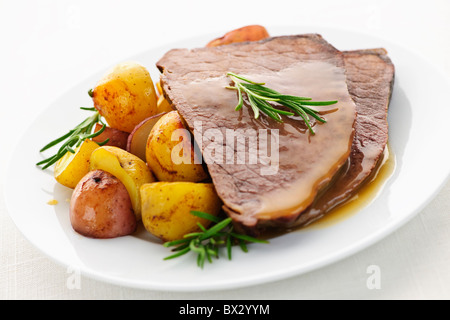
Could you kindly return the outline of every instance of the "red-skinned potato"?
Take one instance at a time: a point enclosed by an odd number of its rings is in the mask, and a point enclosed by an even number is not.
[[[130,153],[135,155],[144,161],[146,161],[146,150],[147,140],[149,135],[151,131],[154,126],[158,121],[166,112],[150,117],[146,119],[136,126],[134,130],[130,134],[128,138],[126,150]]]
[[[118,147],[125,150],[127,148],[127,144],[128,138],[130,134],[126,132],[113,128],[109,127],[105,127],[104,131],[100,134],[92,139],[93,141],[97,143],[101,143],[105,141],[107,139],[109,139],[105,146],[113,146]],[[97,123],[95,127],[94,132],[98,132],[104,126],[102,125]]]
[[[114,238],[131,234],[137,229],[137,220],[132,208],[131,200],[126,188],[118,179],[109,173],[101,170],[95,170],[90,172],[82,178],[74,190],[71,200],[70,207],[70,219],[73,229],[77,232],[85,236],[93,238]]]

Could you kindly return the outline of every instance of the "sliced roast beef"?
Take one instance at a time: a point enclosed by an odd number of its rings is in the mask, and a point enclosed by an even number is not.
[[[319,35],[307,35],[276,37],[257,42],[233,44],[221,47],[192,49],[174,49],[165,54],[157,64],[162,72],[161,80],[165,94],[184,119],[192,132],[197,133],[194,138],[199,145],[218,194],[224,202],[224,208],[233,219],[236,226],[243,231],[252,233],[266,226],[290,226],[296,223],[303,212],[313,204],[318,194],[326,188],[348,159],[353,144],[356,107],[347,87],[344,55],[328,43]],[[263,115],[256,120],[250,107],[234,111],[237,101],[236,92],[225,88],[231,84],[226,74],[229,70],[258,82],[265,82],[267,86],[286,94],[310,97],[315,100],[338,100],[337,105],[316,107],[327,122],[323,124],[313,121],[314,135],[309,132],[300,117],[284,117],[284,123],[279,123]],[[270,157],[265,154],[261,155],[261,145],[249,141],[265,141],[269,140],[270,148],[277,147]],[[235,135],[232,140],[226,141],[229,135]]]
[[[300,216],[294,225],[304,225],[321,217],[336,207],[353,197],[364,183],[372,177],[383,158],[383,154],[388,140],[388,108],[394,83],[395,69],[385,49],[376,49],[349,51],[344,52],[344,59],[347,72],[347,83],[349,91],[356,104],[357,115],[355,125],[355,134],[352,146],[352,150],[347,163],[336,178],[332,185],[321,196],[316,198],[313,204]]]

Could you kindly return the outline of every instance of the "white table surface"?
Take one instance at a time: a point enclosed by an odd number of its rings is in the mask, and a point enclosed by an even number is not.
[[[225,31],[249,24],[276,25],[312,25],[341,28],[369,33],[403,45],[420,54],[450,75],[450,2],[446,0],[432,0],[424,1],[408,0],[275,1],[134,1],[32,1],[0,1],[0,94],[0,194],[7,187],[3,184],[8,156],[20,135],[42,110],[60,95],[95,72],[107,68],[128,57],[156,46],[207,33],[217,33],[217,37]],[[54,262],[37,250],[22,235],[8,215],[2,195],[0,199],[0,299],[450,299],[450,183],[447,183],[434,200],[407,224],[378,243],[344,260],[300,276],[266,284],[233,290],[189,293],[150,291],[116,286],[82,276],[79,288],[72,289],[67,286],[68,273],[66,268]],[[372,265],[379,266],[381,273],[381,289],[370,290],[366,283],[369,276],[366,269]],[[37,146],[22,146],[29,149]]]

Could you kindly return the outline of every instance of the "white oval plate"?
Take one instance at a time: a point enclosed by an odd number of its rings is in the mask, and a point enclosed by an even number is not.
[[[281,35],[307,33],[319,33],[339,50],[347,50],[380,47],[386,48],[396,67],[396,80],[389,112],[390,136],[390,146],[396,156],[397,164],[392,176],[381,191],[372,202],[358,213],[326,228],[308,228],[272,239],[270,244],[250,245],[250,251],[246,254],[235,248],[232,262],[223,257],[211,264],[206,263],[204,270],[197,268],[194,255],[189,255],[168,261],[162,259],[171,253],[141,228],[136,235],[108,240],[87,239],[72,230],[68,215],[71,190],[56,183],[50,170],[42,171],[34,165],[43,157],[37,150],[42,146],[84,119],[87,114],[78,107],[93,105],[86,92],[96,83],[102,74],[96,74],[82,82],[49,106],[27,130],[12,156],[5,186],[6,203],[10,216],[27,239],[44,253],[61,264],[81,271],[84,275],[106,282],[131,287],[170,291],[193,291],[226,289],[254,285],[298,275],[335,262],[359,251],[378,241],[404,224],[416,214],[435,196],[450,174],[450,157],[448,121],[450,114],[446,96],[450,90],[449,82],[445,75],[422,58],[395,44],[372,36],[348,31],[298,26],[268,29],[271,35]],[[147,66],[154,80],[159,76],[154,63],[167,51],[176,47],[202,47],[217,34],[188,40],[148,51],[130,58]],[[59,201],[58,205],[51,206],[46,203],[53,198]],[[35,150],[30,154],[30,146]]]

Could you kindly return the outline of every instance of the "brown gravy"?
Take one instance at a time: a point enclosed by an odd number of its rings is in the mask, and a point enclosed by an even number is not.
[[[289,232],[301,231],[307,229],[316,229],[329,227],[342,221],[356,214],[369,205],[381,191],[395,170],[396,164],[396,158],[388,143],[385,149],[383,156],[374,172],[351,198],[330,210],[307,224],[287,229],[275,229],[269,230],[260,236],[264,239],[271,239]]]
[[[319,228],[328,227],[342,221],[343,220],[350,217],[369,205],[376,197],[383,188],[388,180],[392,175],[396,166],[396,158],[388,144],[385,149],[383,157],[377,169],[364,185],[359,190],[353,197],[335,208],[320,218],[303,227],[304,228]]]

